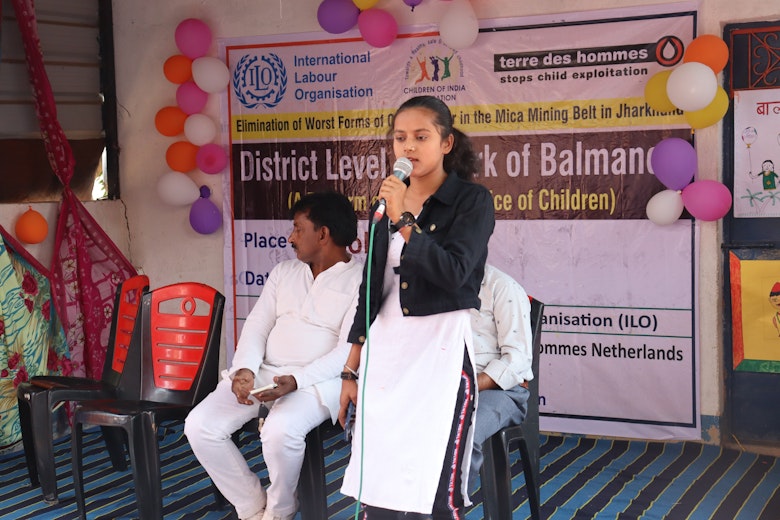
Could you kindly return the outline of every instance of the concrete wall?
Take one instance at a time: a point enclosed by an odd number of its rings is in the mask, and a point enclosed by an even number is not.
[[[216,38],[269,34],[305,32],[320,30],[315,13],[320,0],[227,0],[223,1],[167,0],[113,1],[117,76],[122,201],[90,203],[89,207],[133,263],[149,275],[153,286],[186,280],[197,280],[223,289],[223,236],[222,231],[206,236],[195,233],[188,223],[188,207],[174,208],[159,202],[155,189],[157,178],[166,171],[165,152],[170,139],[160,138],[154,127],[154,115],[162,106],[175,104],[175,90],[162,73],[164,60],[178,52],[174,40],[174,30],[181,20],[191,17],[200,18],[210,26]],[[701,223],[698,336],[701,343],[701,412],[710,428],[704,439],[717,442],[717,418],[722,412],[722,279],[719,223]],[[656,4],[677,4],[660,0],[547,0],[543,2],[521,2],[517,0],[471,0],[479,19],[498,18]],[[726,23],[772,20],[779,16],[772,2],[752,0],[736,4],[731,0],[702,0],[698,3],[699,15],[699,34],[721,34]],[[720,180],[722,176],[721,124],[698,131],[696,143],[699,162],[699,178]],[[393,13],[401,26],[438,21],[448,4],[441,0],[426,0],[412,12],[399,0],[379,0],[377,5]],[[27,209],[27,205],[0,205],[0,222],[11,232],[17,216]],[[205,174],[197,183],[209,185],[213,190],[212,200],[221,205],[221,180]],[[47,264],[50,258],[51,240],[30,249]],[[46,204],[33,206],[55,223],[56,205]],[[218,103],[211,101],[204,112],[218,120],[220,115]]]

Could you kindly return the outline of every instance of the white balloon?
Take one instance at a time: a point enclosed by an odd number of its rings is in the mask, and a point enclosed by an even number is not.
[[[684,111],[696,111],[707,107],[714,100],[718,87],[716,75],[710,67],[702,63],[696,62],[687,62],[673,70],[667,80],[666,90],[669,100],[678,108]]]
[[[193,80],[200,89],[208,93],[216,93],[224,90],[227,86],[230,79],[230,74],[226,65],[220,60],[214,57],[203,56],[192,61],[192,72]]]
[[[439,24],[439,32],[444,44],[456,50],[466,48],[470,46],[475,42],[478,35],[479,27],[478,20],[469,0],[453,0],[450,6],[443,16]]]
[[[658,225],[668,225],[673,223],[679,219],[684,209],[684,205],[681,193],[679,191],[667,189],[656,194],[647,202],[646,211],[649,220]]]
[[[185,121],[184,130],[185,137],[194,145],[201,146],[212,142],[216,136],[217,130],[216,125],[211,118],[203,114],[197,113],[188,116]]]
[[[158,181],[157,186],[157,192],[161,200],[169,205],[178,206],[183,206],[193,204],[200,196],[200,189],[192,179],[186,174],[175,171],[171,171],[162,175]]]

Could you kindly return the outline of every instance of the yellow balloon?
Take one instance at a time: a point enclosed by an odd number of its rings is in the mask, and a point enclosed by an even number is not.
[[[353,0],[353,2],[361,11],[366,10],[371,8],[376,4],[378,0]]]
[[[713,125],[722,119],[725,115],[729,107],[729,99],[725,90],[719,86],[712,102],[706,107],[700,110],[694,111],[685,111],[684,116],[689,125],[694,129],[701,129]]]
[[[666,87],[668,78],[673,70],[663,70],[653,75],[648,81],[645,87],[645,97],[648,104],[652,109],[661,112],[670,112],[678,109],[671,101],[667,94]]]

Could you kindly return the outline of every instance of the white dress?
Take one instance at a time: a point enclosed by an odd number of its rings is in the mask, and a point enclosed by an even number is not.
[[[380,312],[370,328],[369,338],[362,348],[355,434],[352,443],[351,458],[343,479],[342,492],[368,505],[392,510],[427,514],[431,512],[450,433],[463,364],[464,344],[469,349],[470,359],[474,359],[472,347],[470,313],[468,309],[421,317],[403,316],[399,302],[399,277],[392,268],[398,266],[404,239],[399,233],[394,233],[390,243],[384,281],[385,294]],[[465,488],[470,461],[472,432],[469,427],[462,477],[464,500],[469,504]]]

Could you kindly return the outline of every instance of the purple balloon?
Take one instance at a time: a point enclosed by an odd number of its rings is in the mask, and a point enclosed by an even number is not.
[[[182,111],[189,115],[201,112],[205,106],[208,100],[208,94],[197,86],[193,81],[188,81],[183,83],[177,88],[176,95],[177,104]]]
[[[323,30],[333,34],[339,34],[347,31],[353,28],[357,23],[360,10],[352,0],[323,0],[319,6],[317,12],[317,18],[319,23]]]
[[[690,184],[682,190],[682,198],[685,207],[691,215],[700,220],[705,221],[712,221],[717,220],[725,216],[731,207],[732,201],[732,197],[730,191],[725,185],[717,181],[711,180],[699,180]]]
[[[201,189],[201,197],[192,204],[189,216],[190,224],[195,231],[201,234],[211,234],[218,230],[222,225],[222,218],[220,210],[209,200],[210,190],[204,186]]]
[[[404,0],[404,3],[412,8],[411,10],[414,11],[414,7],[415,7],[421,3],[422,3],[422,0]]]
[[[216,174],[222,172],[226,167],[228,163],[228,156],[222,146],[213,143],[209,143],[199,148],[196,154],[196,163],[199,169],[205,173],[210,174]]]
[[[689,185],[697,169],[697,158],[695,149],[688,141],[674,136],[661,141],[655,146],[650,159],[651,165],[656,176],[669,190],[680,190]]]

